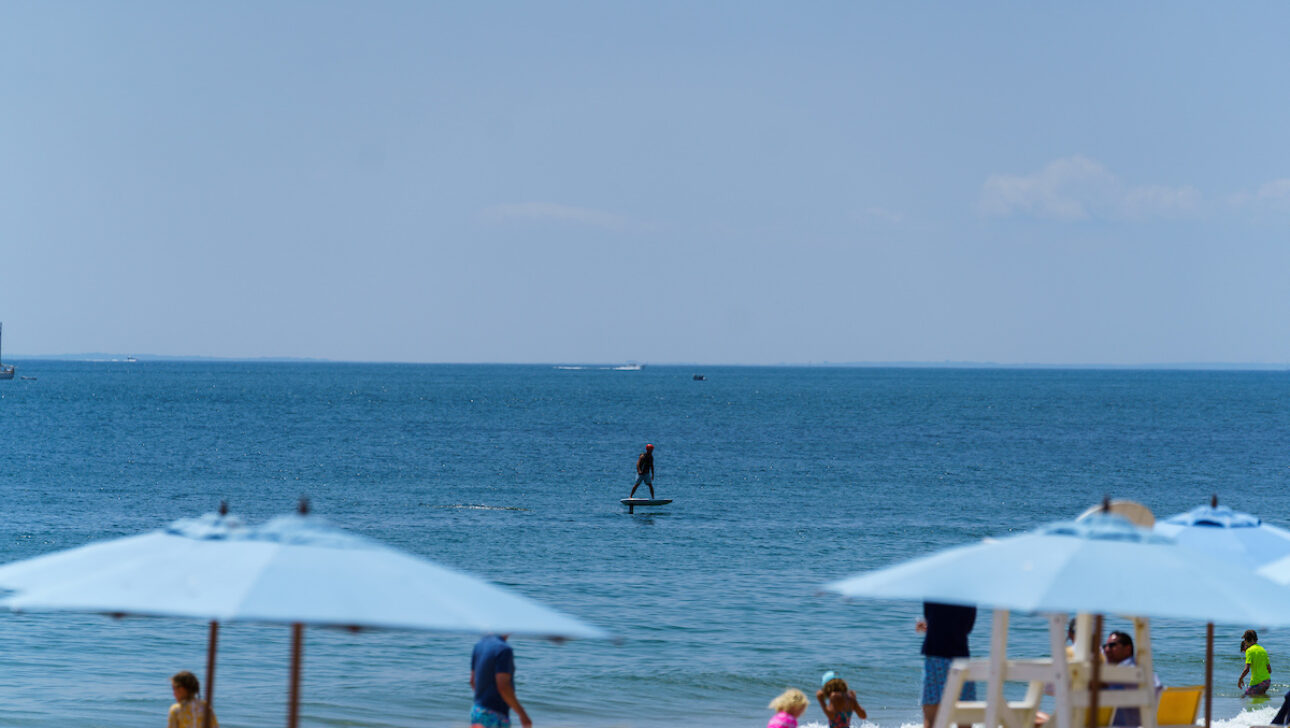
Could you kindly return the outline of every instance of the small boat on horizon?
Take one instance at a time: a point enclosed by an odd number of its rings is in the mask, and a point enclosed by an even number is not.
[[[11,365],[12,366],[5,367],[2,362],[2,357],[0,357],[0,380],[13,380],[15,373],[15,367]],[[0,340],[2,340],[2,331],[3,325],[0,321]]]

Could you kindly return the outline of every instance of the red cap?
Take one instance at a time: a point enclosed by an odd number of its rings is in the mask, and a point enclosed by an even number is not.
[[[651,444],[647,444],[646,447],[647,450],[651,450],[655,447]]]

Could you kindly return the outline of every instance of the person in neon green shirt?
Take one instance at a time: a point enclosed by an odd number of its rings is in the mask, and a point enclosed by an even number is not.
[[[1238,689],[1244,687],[1244,680],[1248,673],[1250,680],[1244,694],[1248,696],[1265,696],[1270,686],[1270,678],[1271,670],[1269,657],[1266,651],[1258,642],[1257,633],[1253,630],[1245,630],[1241,644],[1241,649],[1245,656],[1246,665],[1238,681]]]

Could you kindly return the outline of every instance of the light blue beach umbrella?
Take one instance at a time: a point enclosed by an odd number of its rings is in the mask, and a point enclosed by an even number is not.
[[[1290,585],[1290,556],[1286,556],[1264,565],[1258,569],[1258,573],[1280,584],[1286,585]]]
[[[1157,522],[1153,528],[1155,532],[1172,538],[1182,546],[1249,569],[1255,569],[1290,554],[1290,531],[1263,522],[1259,517],[1218,505],[1216,495],[1208,506],[1201,506]],[[1206,680],[1205,685],[1206,725],[1210,723],[1211,713],[1213,650],[1214,633],[1213,622],[1208,622],[1206,633]]]
[[[1219,506],[1215,498],[1209,506],[1201,506],[1156,523],[1153,531],[1173,538],[1181,545],[1253,569],[1274,561],[1290,554],[1290,530],[1267,524],[1255,515],[1236,511],[1226,506]]]
[[[293,626],[292,689],[289,699],[288,726],[294,728],[298,719],[298,685],[304,625],[350,628],[385,628],[443,632],[516,634],[554,639],[608,637],[605,632],[496,585],[328,525],[323,519],[302,514],[278,518],[260,527],[232,529],[205,537],[182,521],[160,532],[88,546],[0,567],[0,587],[18,588],[18,593],[0,602],[14,611],[63,611],[198,618],[215,622],[262,622],[288,624]],[[42,566],[57,568],[57,575],[34,576]]]
[[[1290,625],[1290,591],[1248,570],[1184,548],[1171,538],[1136,527],[1118,516],[1097,514],[1080,521],[1054,523],[1021,535],[980,541],[827,584],[824,589],[852,597],[938,601],[1026,612],[1060,612],[1111,613],[1245,624]]]
[[[260,526],[231,530],[213,537],[190,530],[191,522],[181,521],[162,531],[88,546],[0,567],[0,586],[19,590],[0,604],[16,611],[68,611],[135,615],[196,617],[224,622],[246,621],[356,628],[385,628],[470,633],[506,633],[555,639],[607,637],[603,631],[501,587],[420,557],[332,527],[317,516],[289,515]]]
[[[1242,624],[1290,625],[1290,591],[1244,567],[1183,547],[1173,538],[1137,527],[1117,515],[1095,514],[1078,521],[1054,523],[1025,534],[961,546],[825,585],[824,589],[852,597],[937,601],[1035,613],[1106,613]],[[1290,582],[1290,561],[1285,571]]]
[[[187,575],[187,571],[180,565],[188,555],[205,547],[210,541],[226,541],[233,534],[246,529],[240,518],[228,515],[226,505],[221,504],[220,512],[190,519],[181,519],[162,529],[141,534],[93,543],[0,566],[0,590],[9,592],[34,591],[76,583],[90,575],[110,573],[124,574],[126,579]],[[184,613],[171,616],[195,617],[209,621],[206,681],[206,702],[213,705],[215,664],[219,624],[210,614]],[[131,610],[127,604],[117,609],[91,609],[115,616],[144,613]]]
[[[232,534],[246,530],[242,520],[222,510],[220,514],[207,514],[199,518],[181,519],[164,528],[145,533],[99,542],[0,565],[0,590],[17,591],[56,586],[108,571],[148,567],[162,558],[171,564],[210,541],[227,541]]]

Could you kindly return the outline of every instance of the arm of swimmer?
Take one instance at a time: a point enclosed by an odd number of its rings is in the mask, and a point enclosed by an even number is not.
[[[498,690],[502,697],[511,709],[515,711],[521,722],[523,728],[532,728],[532,722],[516,696],[513,684],[512,675],[508,673],[496,673],[495,677]]]
[[[831,718],[832,715],[830,711],[822,689],[817,691],[816,696],[819,704],[826,717]]]
[[[849,697],[852,705],[852,709],[856,716],[863,720],[867,718],[867,713],[858,702],[855,691],[849,691]]]

